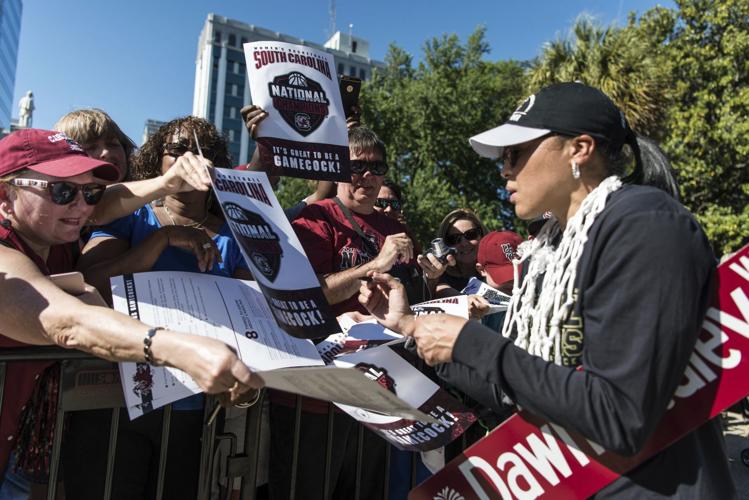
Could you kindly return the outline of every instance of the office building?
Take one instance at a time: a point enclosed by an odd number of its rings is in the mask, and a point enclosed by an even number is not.
[[[10,130],[11,118],[14,108],[13,96],[14,97],[15,78],[21,26],[22,0],[0,0],[0,129]]]
[[[143,144],[147,141],[149,137],[157,132],[159,128],[166,124],[167,122],[150,119],[147,119],[144,126],[144,132],[143,130],[142,140],[141,144]]]

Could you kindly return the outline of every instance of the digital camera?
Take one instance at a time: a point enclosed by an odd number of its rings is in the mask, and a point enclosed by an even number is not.
[[[443,264],[447,263],[447,258],[450,254],[454,256],[457,252],[455,248],[447,245],[442,238],[436,238],[432,240],[430,247],[429,252],[437,258]]]

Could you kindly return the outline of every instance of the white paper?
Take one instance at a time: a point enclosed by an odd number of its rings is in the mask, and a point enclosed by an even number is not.
[[[182,272],[152,272],[112,278],[112,290],[114,309],[140,319],[146,324],[164,327],[175,331],[200,335],[219,340],[232,347],[247,366],[256,371],[277,369],[282,367],[319,365],[323,364],[312,342],[287,335],[277,325],[261,292],[256,283],[206,274]],[[143,363],[121,363],[120,367],[126,402],[131,418],[201,391],[188,374],[173,368],[151,367]],[[132,300],[133,296],[137,296],[137,303]]]

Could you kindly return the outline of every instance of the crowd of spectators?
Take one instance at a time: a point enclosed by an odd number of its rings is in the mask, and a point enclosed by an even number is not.
[[[385,326],[415,339],[414,351],[430,365],[444,384],[481,417],[453,455],[485,435],[519,406],[578,431],[607,448],[630,455],[640,449],[660,419],[691,354],[710,293],[715,263],[701,228],[676,200],[675,181],[664,156],[652,142],[636,137],[617,108],[602,92],[578,83],[548,86],[506,124],[470,138],[478,154],[500,159],[518,217],[532,221],[527,240],[512,231],[490,231],[469,206],[449,211],[433,234],[452,250],[440,259],[406,225],[407,206],[397,179],[389,178],[387,146],[355,117],[349,122],[350,182],[318,182],[307,197],[285,211],[335,314],[372,315]],[[54,131],[25,129],[0,140],[0,316],[3,320],[0,348],[50,344],[82,350],[111,361],[139,361],[186,370],[208,394],[219,394],[226,404],[254,400],[261,383],[224,343],[147,325],[110,309],[109,278],[123,274],[155,270],[203,272],[241,279],[253,278],[212,194],[206,166],[263,170],[256,154],[248,165],[233,166],[225,140],[210,122],[189,116],[168,122],[138,150],[107,113],[97,109],[73,111],[59,120]],[[0,426],[0,498],[28,498],[34,485],[45,481],[54,415],[58,370],[43,362],[8,365]],[[294,434],[297,396],[272,391],[269,398],[270,447],[267,495],[275,499],[289,498],[290,478],[305,498],[322,498],[328,423],[328,403],[302,398],[301,432]],[[715,422],[709,422],[611,486],[607,494],[634,498],[652,492],[688,497],[731,497],[732,491]],[[64,488],[70,499],[102,497],[111,411],[75,411],[66,423],[63,457]],[[387,443],[364,430],[365,462],[357,462],[358,423],[342,412],[334,412],[329,474],[333,498],[353,498],[355,481],[360,480],[360,498],[383,498]],[[113,485],[114,498],[155,496],[162,412],[157,410],[135,420],[120,419]],[[204,399],[201,394],[173,404],[164,498],[195,498],[199,473]],[[513,297],[507,312],[489,314],[486,298],[470,295],[471,321],[445,315],[414,317],[407,306],[427,299],[464,294],[477,280]],[[57,287],[47,276],[77,269],[89,285],[74,297]],[[251,105],[240,112],[252,137],[268,113]],[[636,167],[628,176],[622,168],[628,147]],[[266,171],[275,189],[279,172]],[[674,468],[663,475],[663,459]],[[393,478],[391,491],[403,491]]]

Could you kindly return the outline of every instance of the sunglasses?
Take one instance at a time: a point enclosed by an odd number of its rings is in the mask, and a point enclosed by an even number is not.
[[[192,148],[188,145],[183,143],[169,143],[164,146],[164,154],[168,155],[176,159],[182,156],[188,151],[193,153],[194,155],[199,156],[199,153],[196,148]],[[202,151],[204,157],[211,161],[215,161],[216,154],[211,148],[203,148]]]
[[[478,228],[474,228],[465,232],[461,232],[448,234],[444,237],[444,241],[451,246],[455,245],[459,243],[463,240],[470,241],[479,239],[482,235],[482,231]]]
[[[367,171],[371,172],[374,175],[385,175],[389,168],[386,162],[382,161],[350,160],[350,166],[351,172],[355,174],[363,174]]]
[[[525,153],[534,149],[537,147],[547,138],[558,134],[552,132],[541,137],[522,147],[512,146],[504,147],[501,159],[504,167],[512,168],[517,165],[520,159]]]
[[[35,186],[43,189],[46,188],[52,202],[58,205],[66,205],[72,203],[75,199],[80,190],[83,196],[84,202],[89,205],[96,205],[101,200],[106,188],[104,185],[93,183],[82,185],[64,181],[51,182],[37,179],[19,178],[11,179],[11,184],[21,187],[26,187]]]
[[[401,201],[396,199],[377,198],[375,202],[375,206],[384,209],[390,206],[393,210],[400,211],[402,206]]]

